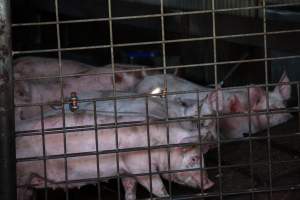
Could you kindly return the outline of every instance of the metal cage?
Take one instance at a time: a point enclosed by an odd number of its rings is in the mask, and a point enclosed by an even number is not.
[[[297,69],[300,59],[299,35],[300,29],[300,1],[270,1],[266,0],[248,1],[220,1],[216,0],[182,1],[159,0],[151,1],[107,0],[81,1],[45,0],[42,4],[35,0],[15,2],[7,0],[0,0],[1,28],[0,34],[1,42],[1,102],[1,161],[0,165],[1,179],[1,200],[17,199],[17,188],[43,188],[35,190],[35,199],[123,199],[122,181],[128,178],[149,177],[149,192],[138,187],[137,198],[166,199],[293,199],[299,198],[300,181],[299,172],[300,167],[299,112],[299,69]],[[217,94],[216,111],[213,115],[200,116],[200,95],[211,91],[232,92],[239,90],[246,91],[247,110],[226,113],[218,110],[220,107]],[[120,75],[128,73],[157,73],[163,76],[163,87],[158,94],[144,94],[118,95]],[[75,78],[75,86],[86,77],[93,77],[104,75],[111,76],[112,92],[109,96],[78,99],[75,93],[64,92],[65,80]],[[27,55],[57,59],[56,73],[24,76],[16,76],[12,61]],[[51,102],[19,103],[15,101],[16,90],[27,82],[45,82],[45,90],[51,90],[52,79],[57,85],[57,100]],[[192,169],[172,169],[171,155],[174,149],[192,147],[202,151],[203,145],[214,146],[203,158],[206,164]],[[207,170],[208,175],[216,184],[210,189],[193,189],[172,183],[172,174],[191,172],[201,172]],[[197,117],[171,117],[168,105],[172,103],[169,99],[173,95],[195,95],[197,102]],[[172,125],[193,120],[197,125],[199,142],[170,143]],[[142,120],[127,122],[118,117],[118,102],[133,99],[143,99],[145,107]],[[237,119],[247,118],[249,134],[239,138],[222,138],[220,128],[223,119]],[[144,127],[146,135],[146,145],[137,147],[119,148],[120,131],[129,127],[137,129]],[[146,152],[148,170],[144,172],[132,173],[121,171],[123,156],[134,152]],[[88,73],[81,71],[68,74],[64,73],[65,59],[76,60],[93,65],[111,64],[110,72],[101,73]],[[95,171],[94,177],[73,179],[69,167],[77,159],[83,159],[93,155]],[[188,88],[184,91],[170,91],[167,76],[175,71],[182,77],[198,84],[207,85],[206,89],[198,89]],[[25,145],[41,145],[39,154],[16,158],[16,139],[39,137],[36,144],[29,143]],[[84,131],[93,133],[95,150],[70,152],[70,148],[78,147],[85,141],[77,141],[76,145],[67,143],[71,136]],[[34,126],[36,130],[22,130],[25,123],[15,120],[14,113],[23,108],[35,108],[40,113],[34,118],[38,123]],[[30,181],[37,180],[34,184],[19,185],[17,176],[21,171],[16,172],[16,165],[21,164],[39,163],[42,173],[33,171]],[[291,97],[285,107],[275,108],[271,106],[272,93],[277,87],[288,85],[292,88]],[[75,112],[82,107],[89,102],[91,114],[88,124],[68,125],[69,108]],[[167,115],[159,119],[152,120],[149,102],[154,95],[164,103]],[[265,108],[261,110],[251,110],[251,90],[259,87],[266,97]],[[216,139],[212,141],[204,141],[201,137],[201,127],[204,120],[215,120]],[[109,101],[113,102],[113,121],[99,123],[98,106]],[[106,156],[115,157],[116,175],[102,177],[101,160]],[[151,127],[157,125],[165,126],[166,144],[158,142],[153,146],[150,141]],[[103,141],[97,137],[106,130],[111,130],[115,135],[115,149],[102,149],[98,146]],[[167,163],[164,169],[153,168],[152,163],[155,159],[154,152],[161,150],[167,154]],[[167,177],[163,183],[166,188],[167,195],[162,197],[154,196],[156,184],[155,179],[159,176]],[[60,182],[49,179],[51,162],[61,161]],[[53,108],[60,116],[60,126],[49,127],[47,107]],[[290,114],[294,119],[275,127],[271,127],[273,115]],[[250,123],[258,118],[266,115],[265,128],[256,135]],[[60,137],[58,153],[48,154],[51,137]],[[291,81],[283,83],[278,81],[282,71],[286,71]],[[118,68],[119,62],[139,66],[138,68]],[[73,189],[74,185],[89,185],[95,185],[79,190]],[[63,188],[64,192],[51,189],[56,187]],[[200,177],[201,188],[205,181]],[[27,4],[29,9],[21,9]],[[110,183],[104,182],[113,179]]]

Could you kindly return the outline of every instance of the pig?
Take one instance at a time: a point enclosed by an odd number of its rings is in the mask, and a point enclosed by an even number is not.
[[[207,173],[201,169],[196,171],[189,171],[187,170],[201,167],[201,160],[199,148],[193,148],[189,149],[181,147],[170,149],[170,166],[171,170],[186,170],[188,171],[173,174],[169,177],[168,175],[163,175],[163,178],[169,179],[180,184],[202,189],[206,190],[212,187],[215,184],[207,177]],[[109,154],[99,155],[99,164],[100,178],[114,177],[118,174],[124,175],[125,174],[129,174],[133,175],[138,174],[148,173],[150,172],[148,164],[148,151],[144,151],[121,153],[119,154],[119,174],[116,164],[116,154]],[[18,200],[30,200],[31,192],[23,188],[24,187],[43,188],[45,183],[43,167],[43,162],[31,161],[29,162],[21,162],[17,163],[17,171],[18,175],[17,180],[19,185],[18,194]],[[80,180],[90,178],[97,178],[97,161],[96,156],[82,156],[84,157],[67,158],[67,171],[68,180],[77,182],[68,184],[68,188],[79,187],[87,184],[83,182],[79,182]],[[65,163],[63,159],[47,160],[47,186],[51,188],[64,188],[65,173],[64,168]],[[168,154],[166,149],[156,149],[151,151],[151,172],[166,171],[168,170]],[[152,182],[152,193],[158,197],[167,197],[168,194],[159,175],[156,174],[151,176]],[[130,179],[139,183],[149,191],[151,191],[150,178],[149,176],[139,176]],[[125,192],[125,200],[137,199],[125,182],[126,178],[123,181]]]
[[[198,118],[198,104],[193,104],[192,106],[186,107],[181,104],[177,102],[172,101],[168,101],[167,106],[164,98],[155,98],[150,96],[148,99],[148,117],[152,119],[166,119],[167,115],[170,119],[175,118],[187,117]],[[136,93],[123,92],[119,92],[115,94],[118,96],[127,96],[120,99],[116,100],[116,110],[117,116],[137,116],[143,118],[143,120],[146,120],[146,98],[133,98],[129,96],[136,96]],[[213,91],[207,95],[207,98],[203,99],[200,103],[199,115],[202,116],[209,115],[213,115],[217,109],[214,106],[217,99],[217,93]],[[109,100],[105,101],[97,101],[96,106],[96,112],[102,115],[114,116],[114,100]],[[92,113],[94,112],[94,102],[83,102],[79,104],[79,110],[88,111]],[[190,121],[178,122],[182,127],[189,130],[196,129],[198,124],[193,119]],[[102,91],[98,93],[99,97],[112,96],[112,93],[108,91]],[[207,128],[212,120],[207,119],[205,120],[201,120],[202,125],[206,124]],[[203,139],[215,138],[216,135],[207,136],[207,135],[200,134],[203,136]],[[220,107],[219,110],[221,110],[222,100],[222,94],[219,92],[220,97],[219,102]],[[69,105],[65,105],[65,112],[70,112]],[[89,94],[83,94],[83,98],[89,98]],[[57,112],[48,112],[49,115],[54,114]],[[211,133],[215,133],[217,131],[211,131]],[[57,108],[55,109],[59,110],[62,108]],[[81,99],[80,95],[78,99]],[[166,109],[168,106],[168,110]],[[131,120],[130,118],[127,119]]]
[[[42,77],[51,76],[55,78],[48,78],[33,80],[21,80],[15,82],[15,104],[23,105],[54,102],[60,103],[61,99],[61,94],[59,72],[59,66],[58,59],[37,57],[23,57],[15,60],[13,64],[14,72],[14,77],[16,80],[21,79]],[[108,65],[101,67],[97,67],[70,60],[62,60],[62,76],[64,77],[62,83],[64,98],[68,97],[72,91],[77,93],[86,92],[93,92],[99,90],[113,90],[113,75],[112,66]],[[138,71],[118,72],[115,74],[116,90],[128,90],[137,84],[144,77],[150,73],[157,73],[154,71],[146,72],[143,66],[133,66],[121,64],[115,64],[115,70],[134,70],[141,69]],[[16,120],[23,120],[38,114],[39,116],[39,107],[16,107]]]
[[[224,112],[227,113],[241,112],[245,113],[249,111],[254,112],[267,111],[267,98],[266,91],[259,87],[249,87],[249,98],[250,102],[248,103],[248,93],[247,89],[236,91],[229,91],[226,95],[224,91],[225,103],[224,108]],[[282,85],[277,85],[273,90],[268,92],[269,102],[269,109],[271,110],[282,109],[286,108],[285,102],[291,97],[291,86],[283,83],[288,83],[289,79],[284,72],[279,82]],[[238,138],[243,137],[243,133],[250,133],[249,124],[249,117],[234,117],[232,118],[225,118],[221,120],[220,125],[224,134],[225,138]],[[256,133],[267,128],[268,126],[271,127],[284,123],[293,117],[290,113],[280,113],[276,114],[269,115],[269,125],[268,122],[267,115],[261,114],[253,115],[250,117],[251,123],[251,134]]]
[[[62,155],[65,150],[67,154],[88,153],[96,151],[96,143],[95,138],[98,138],[98,151],[121,149],[136,147],[148,147],[147,132],[147,126],[134,126],[118,128],[118,142],[116,142],[115,129],[100,129],[95,136],[95,130],[75,131],[66,134],[66,150],[64,148],[62,133],[49,134],[45,135],[45,154],[48,156],[55,156]],[[24,187],[30,185],[36,188],[45,187],[43,178],[44,174],[43,161],[21,161],[17,163],[17,180],[19,186],[25,186],[18,189],[20,200],[24,197],[25,200],[29,198],[30,194]],[[170,157],[171,161],[170,165],[172,170],[183,169],[191,169],[197,167],[204,166],[203,153],[207,151],[206,145],[201,145],[202,153],[199,147],[190,148],[182,147],[171,148],[170,153]],[[97,178],[96,156],[68,157],[68,180],[73,180],[91,178]],[[149,172],[148,163],[148,150],[119,153],[119,173],[123,174],[125,173],[132,174]],[[23,159],[43,156],[42,135],[32,135],[30,136],[20,136],[16,137],[16,155],[17,159]],[[164,175],[165,178],[169,178],[178,183],[198,188],[207,189],[213,186],[214,183],[208,178],[206,172],[197,170],[177,173],[170,175],[172,176]],[[59,158],[47,160],[47,183],[49,187],[64,187],[59,183],[65,180],[64,167],[64,159]],[[176,124],[169,124],[169,144],[188,143],[198,142],[199,138],[198,133],[192,133],[181,128]],[[116,155],[113,153],[99,155],[100,177],[110,177],[118,174],[116,167]],[[78,113],[66,113],[66,129],[76,126],[94,125],[94,115],[86,112]],[[166,126],[162,124],[150,125],[149,126],[149,145],[152,146],[167,144],[167,135]],[[151,151],[151,172],[164,171],[168,169],[167,149],[156,149]],[[159,197],[166,196],[167,193],[158,175],[152,175],[152,190],[153,194]],[[17,125],[16,131],[36,130],[41,128],[40,120],[24,120]],[[56,116],[46,117],[44,120],[44,128],[62,128],[61,115]],[[114,122],[114,117],[104,116],[97,115],[97,123],[104,127],[109,123]],[[150,185],[148,176],[139,176],[134,179],[149,190]],[[85,184],[77,182],[69,184],[69,187],[81,186]],[[130,195],[130,192],[126,192],[126,199],[134,199],[134,195]],[[201,132],[208,131],[205,127],[201,127]],[[125,119],[119,118],[119,122]]]
[[[248,104],[248,93],[247,88],[241,89],[223,90],[223,101],[222,109],[224,114],[235,113],[247,113],[249,110],[254,112],[266,110],[267,107],[266,102],[266,93],[263,88],[252,86],[249,90],[249,97],[250,101]],[[166,75],[154,75],[145,77],[136,87],[135,90],[138,93],[155,93],[162,90],[164,87],[164,77],[167,80],[168,92],[188,91],[193,90],[200,90],[199,99],[203,99],[213,89],[204,87],[172,75],[168,74]],[[225,138],[239,138],[244,136],[244,133],[250,133],[248,117],[234,117],[232,118],[225,118],[220,120],[221,136]],[[281,109],[286,107],[285,102],[291,97],[291,86],[283,83],[288,83],[289,79],[286,73],[284,72],[279,82],[280,85],[276,86],[273,91],[269,91],[269,109]],[[256,133],[267,128],[268,126],[266,115],[257,115],[251,117],[251,133]],[[185,94],[168,95],[168,99],[176,101],[187,107],[192,106],[197,103],[195,95]],[[269,127],[276,126],[289,120],[293,116],[288,113],[281,113],[279,114],[274,114],[269,116]]]

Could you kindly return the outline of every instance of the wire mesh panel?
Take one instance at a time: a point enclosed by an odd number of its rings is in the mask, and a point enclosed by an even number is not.
[[[38,199],[250,199],[295,199],[299,192],[299,69],[299,18],[300,2],[296,1],[180,1],[159,0],[155,1],[104,0],[80,1],[48,0],[40,1],[12,1],[12,40],[13,72],[9,72],[14,84],[17,198],[21,200]]]

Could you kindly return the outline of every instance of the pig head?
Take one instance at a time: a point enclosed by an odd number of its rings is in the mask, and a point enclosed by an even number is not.
[[[250,133],[249,124],[251,122],[251,133],[256,133],[267,128],[268,126],[271,127],[278,125],[287,121],[293,116],[289,113],[283,113],[273,114],[269,115],[269,125],[268,122],[267,115],[263,114],[252,114],[257,112],[267,112],[267,100],[268,100],[269,110],[283,109],[286,108],[285,102],[291,97],[291,86],[287,83],[289,83],[289,79],[285,72],[281,78],[278,85],[271,91],[269,91],[268,95],[268,99],[266,92],[263,88],[257,87],[249,87],[249,97],[250,103],[248,100],[248,90],[231,92],[229,93],[231,94],[226,96],[224,108],[226,108],[225,112],[228,113],[236,113],[234,112],[248,113],[248,111],[252,112],[250,119],[251,121],[249,121],[249,117],[239,117],[225,118],[221,120],[222,131],[225,137],[232,138],[236,138],[243,137],[243,133]]]

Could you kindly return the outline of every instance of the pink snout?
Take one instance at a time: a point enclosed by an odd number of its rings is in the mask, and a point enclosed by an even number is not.
[[[202,182],[203,183],[200,183],[199,187],[202,188],[204,189],[202,190],[206,190],[214,186],[214,182],[212,181],[208,178],[204,178]]]

